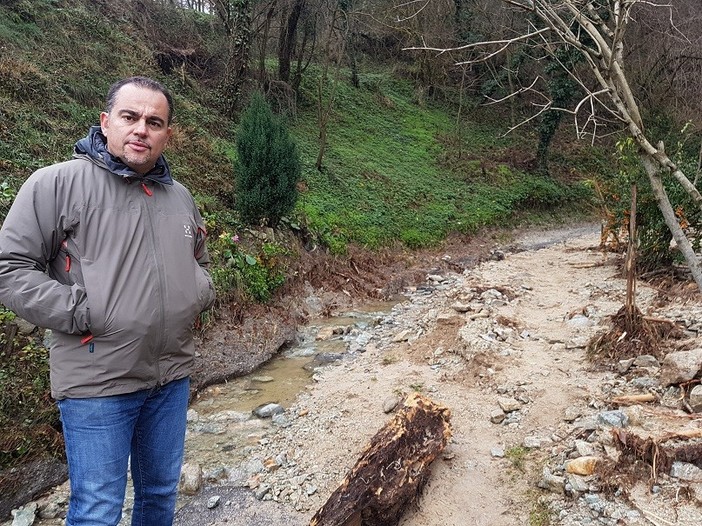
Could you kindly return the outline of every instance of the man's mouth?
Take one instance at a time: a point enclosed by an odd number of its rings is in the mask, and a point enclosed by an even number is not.
[[[150,149],[149,145],[145,143],[137,141],[131,141],[126,144],[130,147],[130,148],[138,152],[142,152],[146,151]]]

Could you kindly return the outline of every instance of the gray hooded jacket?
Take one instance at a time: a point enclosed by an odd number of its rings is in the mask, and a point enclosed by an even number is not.
[[[192,325],[198,314],[214,302],[214,291],[210,277],[202,265],[208,264],[204,223],[188,190],[173,179],[163,156],[152,171],[141,177],[108,153],[100,127],[92,127],[89,136],[77,143],[72,160],[38,170],[23,184],[0,230],[0,302],[24,319],[52,331],[53,338],[49,346],[52,394],[56,399],[93,397],[127,393],[160,385],[190,375],[194,352]]]

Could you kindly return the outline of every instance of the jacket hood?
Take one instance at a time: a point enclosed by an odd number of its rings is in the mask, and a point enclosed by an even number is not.
[[[118,158],[112,155],[107,149],[107,141],[105,136],[102,132],[100,126],[92,126],[87,136],[77,142],[74,147],[73,158],[88,158],[107,169],[114,174],[126,178],[147,179],[165,185],[173,185],[173,179],[171,175],[169,166],[164,156],[160,155],[153,169],[143,176],[139,174],[127,166]]]

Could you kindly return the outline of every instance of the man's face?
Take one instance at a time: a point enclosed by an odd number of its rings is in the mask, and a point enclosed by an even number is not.
[[[129,167],[139,174],[145,174],[154,167],[156,162],[163,151],[172,132],[168,122],[169,111],[167,99],[161,92],[137,86],[133,84],[126,84],[117,93],[114,104],[109,113],[103,111],[100,116],[101,128],[107,139],[107,149],[114,156],[118,157]]]

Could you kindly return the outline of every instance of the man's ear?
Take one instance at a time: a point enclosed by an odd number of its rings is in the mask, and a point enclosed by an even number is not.
[[[109,114],[106,112],[101,112],[100,117],[100,123],[102,130],[103,134],[104,133],[109,123]]]

